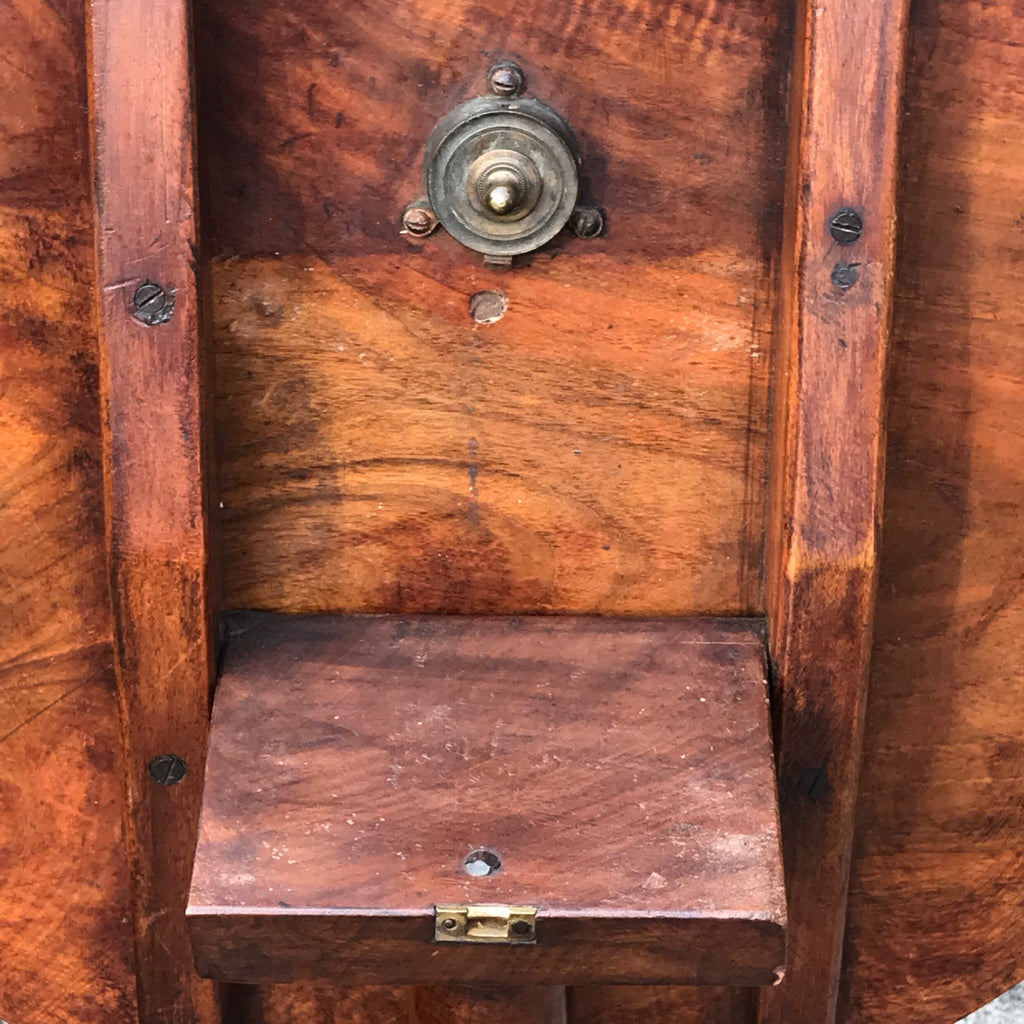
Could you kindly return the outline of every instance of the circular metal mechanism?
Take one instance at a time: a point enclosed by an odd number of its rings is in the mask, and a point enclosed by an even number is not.
[[[439,122],[429,138],[426,160],[426,184],[430,206],[445,229],[462,244],[487,256],[508,257],[532,251],[551,240],[567,222],[574,209],[578,191],[579,149],[574,135],[566,120],[538,100],[492,96],[472,100],[457,108]]]

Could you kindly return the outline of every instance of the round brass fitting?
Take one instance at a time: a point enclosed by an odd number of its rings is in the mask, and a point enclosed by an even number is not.
[[[510,257],[532,251],[550,241],[568,221],[576,203],[579,184],[579,148],[571,128],[561,116],[540,101],[518,97],[487,96],[469,101],[456,108],[437,124],[428,141],[425,170],[428,200],[441,225],[464,246],[492,257]]]

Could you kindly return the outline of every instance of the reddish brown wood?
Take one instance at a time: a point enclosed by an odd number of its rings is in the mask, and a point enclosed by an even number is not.
[[[199,969],[227,980],[254,982],[329,977],[348,983],[524,982],[653,982],[762,984],[781,966],[785,929],[760,635],[746,620],[290,618],[255,614],[238,619],[218,691],[189,915]],[[529,904],[539,908],[537,945],[432,944],[435,903]],[[499,851],[505,866],[491,878],[472,878],[460,870],[463,856],[478,847]]]
[[[835,1018],[877,572],[877,544],[884,448],[884,373],[892,304],[897,136],[907,18],[907,1],[821,3],[810,0],[800,6],[795,60],[782,295],[775,361],[776,393],[769,542],[767,605],[776,690],[774,696],[787,887],[793,926],[785,982],[764,994],[759,1017],[764,1024],[825,1024]],[[838,246],[828,229],[832,215],[847,206],[863,215],[864,235],[851,246]]]
[[[496,0],[431,0],[409,8],[384,0],[324,4],[313,0],[269,0],[240,15],[235,0],[210,0],[197,8],[203,168],[211,248],[227,605],[294,612],[343,611],[497,613],[544,611],[615,614],[752,613],[761,604],[771,286],[781,219],[784,80],[789,43],[779,5],[758,0],[588,3],[579,0],[525,0],[513,12]],[[401,207],[421,191],[421,160],[431,124],[484,87],[489,60],[500,54],[522,60],[531,94],[558,105],[582,137],[586,186],[608,211],[608,234],[587,244],[566,237],[512,273],[494,271],[442,233],[415,247],[397,233]],[[469,314],[470,295],[494,287],[508,293],[509,310],[498,324],[477,326]]]
[[[340,1021],[346,1024],[409,1024],[413,1010],[414,989],[410,987],[365,986],[354,988],[340,988],[321,983],[296,983],[261,987],[236,985],[224,987],[230,995],[224,1020],[230,1024],[244,1024],[251,1021],[300,1021],[304,1024],[336,1024]]]
[[[1024,460],[1024,395],[1021,172],[1024,163],[1024,22],[1018,5],[972,0],[941,0],[913,6],[901,163],[899,264],[896,285],[886,507],[876,628],[841,999],[841,1018],[848,1024],[927,1024],[957,1020],[1024,977],[1024,746],[1021,742],[1024,700]]]
[[[122,713],[127,801],[126,835],[134,885],[134,930],[140,1019],[144,1022],[211,1022],[217,1017],[211,984],[194,976],[183,916],[197,824],[211,680],[210,605],[207,590],[207,543],[202,474],[201,357],[198,339],[194,255],[196,237],[187,7],[181,0],[100,0],[91,7],[91,69],[96,171],[102,393],[104,410],[109,568],[113,596],[115,659]],[[170,323],[148,328],[132,317],[132,298],[137,287],[148,278],[176,291],[176,307]],[[174,787],[157,786],[146,769],[152,758],[176,753],[189,765],[185,779]]]
[[[412,1024],[566,1024],[566,1004],[565,989],[556,986],[544,987],[507,986],[501,988],[481,986],[443,987],[423,987],[416,990]]]
[[[575,987],[569,992],[568,1017],[569,1024],[750,1024],[754,1014],[756,990],[735,988],[702,987],[626,986]]]
[[[0,393],[0,830],[0,1016],[12,1022],[37,1020],[63,1024],[127,1024],[136,1018],[131,935],[123,924],[129,913],[129,883],[120,830],[122,803],[117,758],[118,735],[103,538],[101,444],[97,386],[97,348],[90,302],[95,284],[86,102],[84,8],[73,0],[0,0]]]

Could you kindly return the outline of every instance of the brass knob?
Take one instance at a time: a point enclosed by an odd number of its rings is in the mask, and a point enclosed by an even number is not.
[[[516,208],[521,198],[518,188],[512,183],[491,183],[488,187],[486,199],[488,208],[494,213],[500,216],[512,213]]]
[[[570,126],[556,111],[539,101],[514,94],[485,96],[460,105],[439,122],[429,137],[425,165],[426,186],[429,204],[441,225],[459,242],[491,259],[502,260],[535,250],[552,239],[567,223],[577,202],[579,170],[579,148]]]

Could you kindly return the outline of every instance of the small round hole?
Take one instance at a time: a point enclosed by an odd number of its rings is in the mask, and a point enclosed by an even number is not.
[[[511,926],[511,931],[518,936],[525,936],[530,934],[532,930],[531,925],[526,921],[515,921]]]
[[[508,309],[509,303],[507,295],[499,290],[489,290],[475,293],[469,300],[469,311],[474,321],[478,324],[494,324],[503,317]]]
[[[479,849],[470,853],[463,861],[463,867],[467,874],[474,877],[482,877],[492,875],[500,871],[502,864],[500,856],[492,851],[484,849]]]

